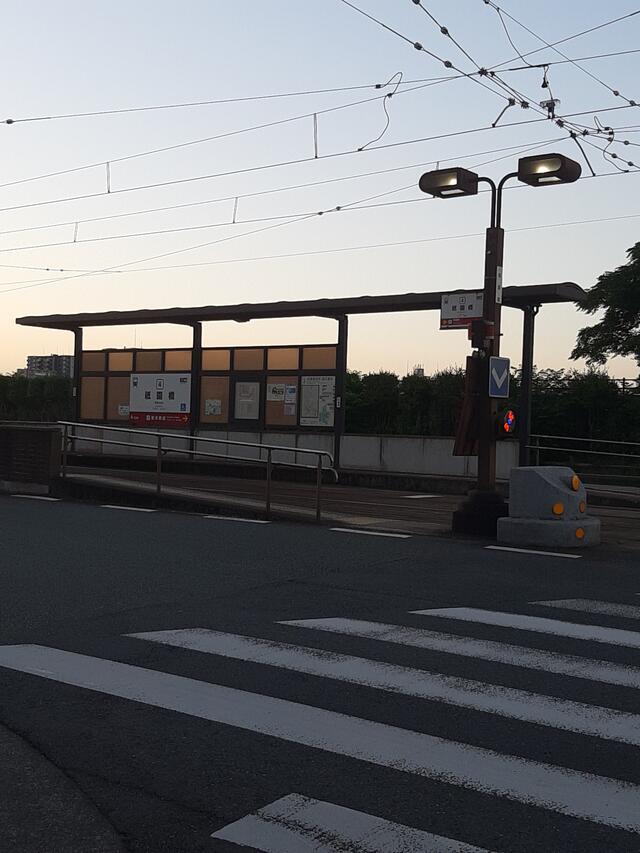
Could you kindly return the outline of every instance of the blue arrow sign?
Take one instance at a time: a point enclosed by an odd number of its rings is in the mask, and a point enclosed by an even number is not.
[[[510,359],[501,357],[491,357],[489,361],[489,385],[488,392],[490,397],[495,398],[508,398],[509,394],[510,364]]]

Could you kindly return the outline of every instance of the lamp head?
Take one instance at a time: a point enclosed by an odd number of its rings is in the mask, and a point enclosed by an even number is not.
[[[476,173],[462,168],[450,168],[427,172],[422,175],[419,181],[419,186],[422,191],[436,197],[443,198],[473,195],[477,194],[479,177]]]

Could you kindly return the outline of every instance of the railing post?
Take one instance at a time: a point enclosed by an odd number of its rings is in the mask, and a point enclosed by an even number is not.
[[[271,491],[272,469],[272,452],[271,448],[267,448],[267,458],[266,481],[266,491],[265,510],[266,518],[269,519],[271,512]]]
[[[157,439],[156,462],[156,489],[157,495],[161,495],[161,486],[162,464],[162,436],[158,434]]]
[[[61,473],[62,479],[66,477],[67,460],[68,446],[68,427],[65,423],[63,433],[62,456],[62,468]]]
[[[322,461],[322,456],[318,454],[317,470],[316,475],[316,521],[321,522],[321,497],[322,475],[323,470]]]

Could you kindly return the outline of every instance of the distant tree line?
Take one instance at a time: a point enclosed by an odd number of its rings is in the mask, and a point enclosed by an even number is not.
[[[447,369],[428,376],[408,375],[400,379],[396,374],[384,371],[366,374],[348,372],[345,390],[346,426],[348,433],[441,436],[454,436],[464,390],[464,372],[460,369]],[[534,373],[532,397],[532,433],[640,442],[640,390],[636,381],[635,387],[623,389],[620,384],[601,371],[554,370],[546,369]],[[48,377],[0,376],[0,420],[54,421],[73,419],[72,382],[68,378]],[[520,394],[520,376],[518,370],[511,377],[511,398],[504,404],[517,408]]]
[[[346,387],[346,429],[350,433],[454,436],[464,391],[464,372],[460,369],[449,369],[426,376],[408,375],[400,379],[396,374],[384,371],[367,374],[349,372]],[[535,372],[532,390],[532,433],[627,441],[640,441],[640,393],[637,386],[623,389],[620,384],[603,372],[596,370],[587,371],[546,369]],[[521,384],[519,371],[515,371],[511,379],[511,398],[504,404],[517,409]]]
[[[54,422],[60,420],[71,420],[73,412],[72,383],[69,378],[43,376],[30,378],[17,375],[0,376],[0,420]]]

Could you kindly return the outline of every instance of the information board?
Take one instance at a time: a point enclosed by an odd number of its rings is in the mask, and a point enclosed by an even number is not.
[[[258,420],[260,416],[260,382],[237,382],[235,386],[235,419],[244,420]]]
[[[335,390],[336,376],[303,376],[301,382],[300,425],[309,426],[334,427]]]
[[[129,418],[132,423],[139,425],[170,426],[181,426],[188,425],[190,421],[191,375],[187,373],[140,373],[131,375],[130,386]]]
[[[472,291],[464,293],[443,294],[441,301],[441,310],[440,329],[467,328],[471,325],[472,320],[482,318],[483,314],[483,291]]]

